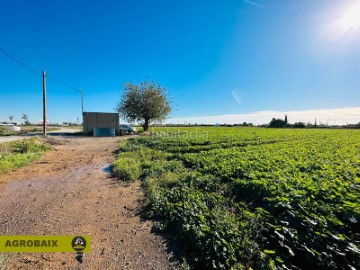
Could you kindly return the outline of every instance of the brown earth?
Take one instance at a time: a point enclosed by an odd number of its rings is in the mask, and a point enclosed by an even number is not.
[[[167,243],[162,237],[151,232],[153,225],[151,221],[143,221],[139,215],[143,198],[143,194],[139,182],[128,184],[113,179],[109,173],[109,166],[115,159],[119,138],[92,138],[76,137],[70,138],[61,137],[49,139],[54,149],[46,154],[43,158],[23,168],[4,175],[0,176],[0,235],[90,235],[92,252],[83,254],[83,263],[81,264],[75,259],[76,253],[14,253],[0,254],[0,269],[6,270],[21,269],[175,269],[179,266],[174,259],[172,253],[167,250]]]

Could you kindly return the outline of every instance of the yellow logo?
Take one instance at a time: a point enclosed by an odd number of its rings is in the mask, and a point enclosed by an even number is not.
[[[20,235],[16,236],[0,236],[0,252],[61,252],[88,252],[91,250],[90,245],[91,241],[89,236],[27,236]]]

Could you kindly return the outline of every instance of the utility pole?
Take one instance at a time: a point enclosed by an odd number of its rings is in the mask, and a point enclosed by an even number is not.
[[[43,80],[43,136],[47,136],[46,131],[46,74],[44,70],[42,74]]]

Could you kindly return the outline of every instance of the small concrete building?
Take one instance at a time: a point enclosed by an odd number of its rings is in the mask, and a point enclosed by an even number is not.
[[[120,135],[119,124],[119,113],[112,113],[92,112],[83,112],[83,123],[84,135],[103,136],[109,136]]]

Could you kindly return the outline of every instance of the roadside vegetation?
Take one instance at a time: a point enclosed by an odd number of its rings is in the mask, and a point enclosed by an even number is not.
[[[121,179],[128,181],[141,179],[144,187],[152,217],[157,220],[160,227],[169,231],[183,242],[189,264],[200,269],[360,269],[360,130],[305,130],[246,128],[210,128],[153,128],[151,136],[133,139],[121,143],[119,155],[113,166],[113,172]]]
[[[37,133],[41,133],[42,131],[42,127],[38,126],[20,126],[21,130],[19,131],[13,131],[10,126],[0,126],[0,136],[11,136],[15,135],[15,136],[19,135],[23,135]],[[58,127],[47,127],[47,131],[49,132],[52,131],[56,131],[61,129]]]
[[[22,140],[0,144],[0,174],[16,169],[25,165],[41,157],[42,154],[51,148],[46,144],[42,143],[36,138],[31,138],[33,139]]]

